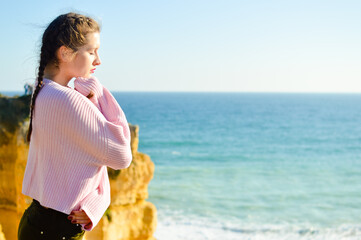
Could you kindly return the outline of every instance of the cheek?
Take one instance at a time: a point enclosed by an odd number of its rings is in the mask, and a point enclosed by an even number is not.
[[[79,56],[79,57],[75,63],[76,64],[74,64],[76,68],[81,69],[89,68],[89,65],[91,65],[91,61],[89,57],[85,56]]]

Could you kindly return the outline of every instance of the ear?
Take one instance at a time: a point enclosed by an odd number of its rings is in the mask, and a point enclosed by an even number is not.
[[[74,51],[71,49],[63,45],[63,46],[60,47],[57,52],[58,58],[60,61],[61,62],[70,62],[72,59],[74,55]]]

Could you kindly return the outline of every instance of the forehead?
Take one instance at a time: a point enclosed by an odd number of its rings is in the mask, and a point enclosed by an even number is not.
[[[88,48],[90,47],[95,48],[99,48],[100,44],[100,36],[99,32],[92,32],[94,33],[88,33],[86,36],[87,42],[88,43],[84,46]]]

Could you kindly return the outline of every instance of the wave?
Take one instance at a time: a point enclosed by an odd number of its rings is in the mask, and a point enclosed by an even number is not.
[[[175,212],[163,211],[158,212],[158,223],[155,235],[156,239],[161,240],[220,240],[218,239],[227,240],[357,240],[361,239],[361,224],[344,224],[337,226],[317,226],[317,224],[305,223],[301,224],[291,223],[267,224],[247,223],[243,223],[233,219],[223,220],[197,216],[185,216],[182,211]]]

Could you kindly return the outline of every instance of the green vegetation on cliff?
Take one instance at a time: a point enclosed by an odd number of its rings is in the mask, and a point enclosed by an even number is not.
[[[7,97],[0,94],[0,146],[4,144],[8,144],[9,138],[9,134],[13,134],[19,127],[24,121],[25,119],[29,117],[29,108],[31,97],[31,95],[25,95],[17,97]]]

